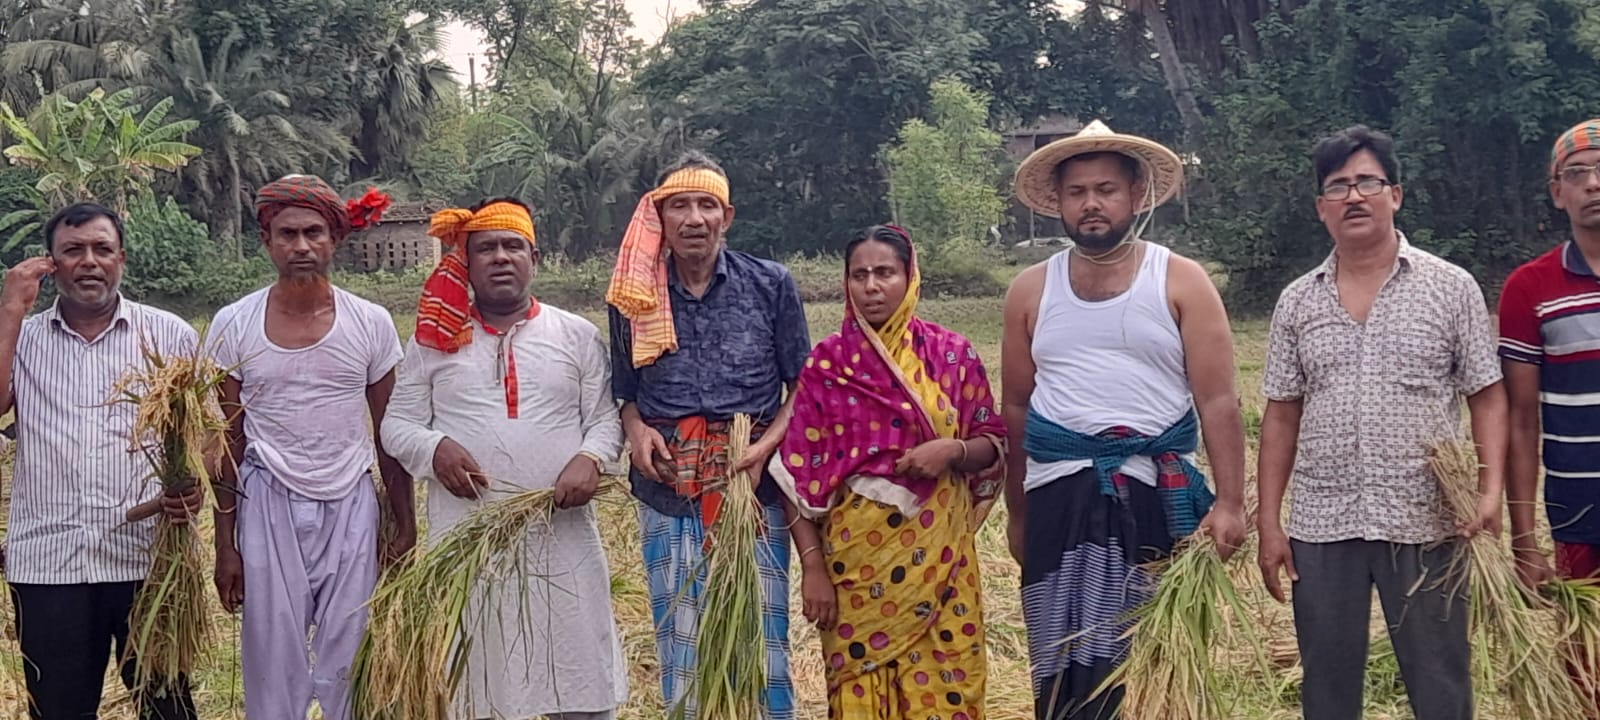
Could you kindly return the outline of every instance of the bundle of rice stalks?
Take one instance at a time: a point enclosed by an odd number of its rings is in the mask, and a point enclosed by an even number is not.
[[[1554,580],[1540,589],[1555,606],[1560,620],[1558,650],[1578,689],[1587,700],[1584,707],[1595,708],[1600,700],[1600,580],[1592,579]]]
[[[1554,638],[1546,625],[1551,603],[1524,591],[1517,576],[1514,557],[1507,546],[1488,533],[1479,533],[1463,545],[1441,583],[1424,591],[1467,592],[1475,682],[1487,688],[1502,689],[1517,717],[1551,720],[1582,720],[1585,716],[1578,688],[1566,673],[1560,654],[1551,651]],[[1474,447],[1464,440],[1444,440],[1430,445],[1430,466],[1441,489],[1446,509],[1464,525],[1476,520],[1479,495],[1479,468]]]
[[[164,356],[147,341],[140,348],[146,365],[119,380],[113,401],[137,407],[131,433],[135,447],[147,456],[165,494],[184,494],[198,485],[205,490],[213,485],[205,453],[228,426],[215,402],[215,392],[228,374],[205,355],[203,341],[188,355]],[[210,589],[210,568],[202,553],[194,522],[174,525],[163,513],[158,520],[152,548],[152,567],[130,610],[128,656],[136,659],[136,691],[160,694],[177,689],[181,677],[193,671],[202,652],[209,646],[212,631],[206,599]]]
[[[761,509],[756,497],[754,480],[746,473],[730,476],[718,490],[724,493],[719,519],[711,529],[711,541],[705,557],[705,579],[701,597],[702,609],[698,631],[696,676],[685,698],[675,710],[675,717],[685,717],[687,699],[694,698],[698,717],[716,720],[738,718],[756,719],[764,716],[762,697],[766,685],[765,650],[762,623],[763,596],[756,553],[758,540],[764,531]],[[749,416],[738,415],[730,428],[729,463],[735,466],[747,452],[752,426]]]
[[[1253,651],[1253,660],[1262,677],[1270,675],[1267,657],[1251,627],[1247,605],[1229,578],[1228,571],[1217,552],[1215,542],[1208,534],[1196,534],[1181,544],[1164,569],[1152,599],[1134,612],[1134,623],[1128,632],[1130,647],[1127,658],[1105,680],[1095,694],[1107,693],[1120,684],[1125,689],[1119,717],[1125,720],[1210,720],[1231,716],[1218,689],[1238,684],[1212,665],[1212,653],[1229,629],[1241,629]],[[1239,677],[1240,669],[1234,666],[1225,674]]]
[[[548,523],[555,508],[552,488],[518,492],[479,507],[425,549],[418,548],[409,562],[392,567],[369,600],[369,621],[351,671],[352,716],[366,720],[452,720],[452,707],[474,639],[467,629],[469,601],[503,582],[520,595],[511,602],[524,602],[519,590],[534,573],[522,563],[530,529]],[[621,494],[623,486],[614,479],[603,479],[594,499]],[[480,599],[492,607],[500,600],[491,593]]]

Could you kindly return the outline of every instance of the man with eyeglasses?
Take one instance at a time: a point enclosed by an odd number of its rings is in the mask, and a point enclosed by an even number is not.
[[[1572,127],[1555,144],[1551,158],[1549,188],[1554,205],[1568,215],[1572,239],[1518,268],[1506,281],[1500,301],[1500,352],[1510,408],[1507,492],[1519,576],[1531,589],[1555,577],[1584,578],[1600,576],[1600,461],[1600,307],[1600,153],[1600,118]],[[1541,435],[1545,504],[1555,545],[1555,569],[1542,554],[1535,536],[1535,498],[1541,466]]]
[[[1261,427],[1259,465],[1259,561],[1268,591],[1283,602],[1280,571],[1293,581],[1293,610],[1304,674],[1302,702],[1306,720],[1355,720],[1361,717],[1372,587],[1376,586],[1413,711],[1418,720],[1468,720],[1473,717],[1465,585],[1448,575],[1460,538],[1499,530],[1506,440],[1506,402],[1487,309],[1480,287],[1468,272],[1409,244],[1393,223],[1403,196],[1392,138],[1359,125],[1337,133],[1319,143],[1313,157],[1319,188],[1316,209],[1335,245],[1327,261],[1283,290],[1272,319],[1264,384],[1268,404]],[[1460,436],[1460,401],[1464,396],[1471,412],[1472,434],[1479,451],[1481,496],[1475,520],[1459,524],[1444,510],[1439,487],[1427,464],[1431,443]],[[1287,532],[1280,519],[1285,490],[1293,487]]]

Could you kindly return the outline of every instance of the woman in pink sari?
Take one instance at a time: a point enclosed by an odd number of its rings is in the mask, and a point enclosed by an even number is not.
[[[1005,431],[982,363],[966,337],[915,317],[921,281],[909,236],[899,228],[880,225],[860,234],[847,248],[847,309],[842,328],[815,348],[799,381],[793,419],[772,470],[788,497],[793,538],[802,563],[804,613],[820,629],[828,679],[830,717],[839,720],[982,720],[987,664],[975,535],[1003,482]]]

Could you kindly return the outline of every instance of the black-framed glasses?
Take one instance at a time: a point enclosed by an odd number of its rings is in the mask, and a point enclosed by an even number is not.
[[[1578,165],[1572,165],[1560,169],[1557,175],[1561,181],[1569,185],[1577,186],[1585,184],[1592,177],[1600,174],[1600,166]]]
[[[1353,188],[1361,197],[1371,197],[1377,195],[1394,184],[1384,179],[1376,178],[1366,178],[1353,183],[1335,183],[1323,187],[1319,194],[1322,199],[1332,201],[1341,201],[1348,198]]]

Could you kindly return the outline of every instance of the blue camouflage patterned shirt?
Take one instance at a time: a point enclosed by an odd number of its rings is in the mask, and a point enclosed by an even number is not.
[[[713,421],[732,419],[735,414],[749,414],[758,424],[771,421],[781,406],[785,384],[797,380],[812,347],[798,288],[789,271],[781,264],[730,249],[720,252],[712,282],[702,298],[695,298],[680,282],[669,258],[669,294],[679,349],[640,369],[632,366],[631,324],[614,308],[609,308],[613,394],[617,400],[636,403],[641,416],[670,438],[672,423],[685,417],[700,416]],[[691,517],[696,507],[668,487],[653,482],[633,472],[630,478],[634,495],[661,513]],[[781,497],[769,478],[764,478],[759,494],[765,502],[774,503]]]

